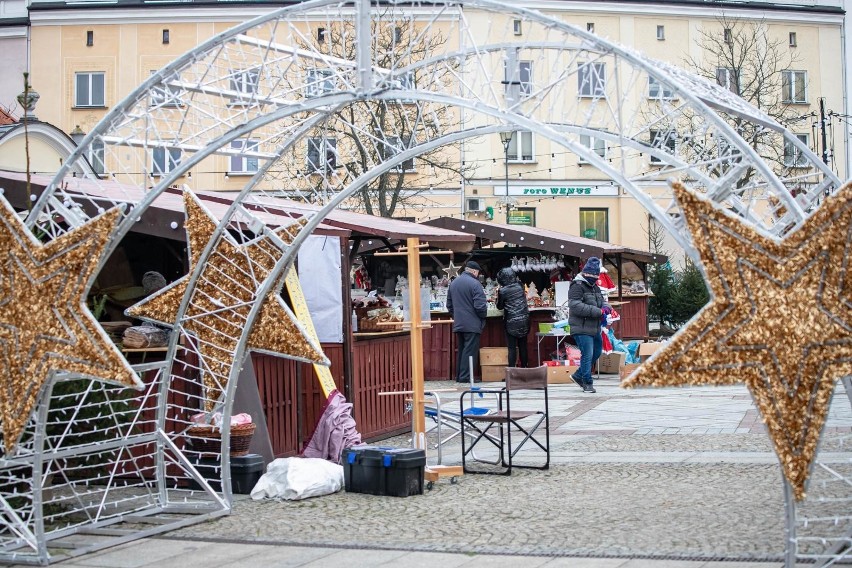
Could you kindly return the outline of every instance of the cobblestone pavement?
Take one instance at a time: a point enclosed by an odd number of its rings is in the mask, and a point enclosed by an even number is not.
[[[584,394],[574,385],[551,386],[552,467],[546,471],[516,469],[510,477],[465,475],[455,485],[443,479],[421,497],[393,498],[344,493],[298,502],[255,501],[239,496],[231,516],[170,533],[170,539],[200,539],[395,550],[580,557],[670,559],[677,567],[687,560],[780,561],[784,547],[784,517],[781,473],[747,390],[741,386],[624,391],[618,387],[617,377],[604,377],[596,382],[597,394]],[[852,410],[842,387],[838,387],[821,447],[820,460],[852,464]],[[455,440],[444,447],[444,464],[460,462],[460,447]],[[458,408],[456,395],[442,394],[445,409]],[[382,444],[408,446],[408,436],[395,437]],[[429,388],[449,387],[449,383],[429,384]]]

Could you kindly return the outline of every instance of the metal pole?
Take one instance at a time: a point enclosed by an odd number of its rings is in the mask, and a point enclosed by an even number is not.
[[[511,206],[510,201],[509,193],[508,172],[508,147],[511,141],[511,138],[504,143],[504,156],[505,176],[506,202],[506,219],[507,225],[509,222],[509,214]],[[514,132],[512,136],[514,136]]]
[[[825,107],[825,98],[819,98],[820,124],[820,130],[822,153],[822,159],[825,164],[828,165],[829,161],[827,146],[826,124]]]

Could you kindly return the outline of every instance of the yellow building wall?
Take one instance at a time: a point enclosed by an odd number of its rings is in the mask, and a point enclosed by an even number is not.
[[[237,22],[233,21],[164,22],[156,23],[61,25],[33,26],[31,33],[31,83],[42,94],[37,110],[39,118],[70,132],[77,124],[87,133],[115,105],[151,74],[183,53]],[[719,25],[713,18],[672,15],[617,14],[591,10],[584,13],[553,11],[547,13],[584,29],[593,22],[596,34],[626,45],[649,56],[683,65],[687,57],[700,58],[699,32]],[[842,74],[840,53],[841,31],[838,25],[769,21],[771,35],[785,42],[790,31],[797,32],[799,57],[809,74],[808,105],[799,105],[803,114],[817,110],[817,98],[825,96],[827,109],[843,110]],[[533,200],[519,199],[519,206],[536,207],[536,226],[578,234],[580,207],[608,208],[610,241],[640,248],[647,246],[647,212],[628,195],[613,197],[584,197],[582,201],[565,199]],[[422,206],[398,213],[423,219],[446,215],[462,215],[464,199],[471,197],[485,198],[487,205],[495,208],[495,222],[506,218],[499,210],[494,188],[504,176],[503,147],[496,134],[466,145],[464,159],[479,162],[475,182],[468,184],[464,195],[425,195]],[[576,155],[540,136],[535,137],[536,163],[510,165],[509,179],[538,184],[563,183],[567,181],[608,182],[607,176],[588,165],[580,167]],[[104,71],[106,75],[106,109],[73,109],[74,73],[78,71]],[[244,176],[223,177],[228,168],[227,158],[220,156],[194,171],[192,178],[181,181],[199,189],[239,190],[248,179]],[[840,178],[848,176],[842,167],[845,139],[839,128],[834,142]],[[471,25],[478,29],[500,29],[496,15],[491,22],[471,16]],[[665,41],[657,40],[656,25],[665,25]],[[86,31],[94,31],[94,46],[86,46]],[[162,44],[162,29],[169,29],[170,44]],[[636,105],[648,94],[637,86]]]

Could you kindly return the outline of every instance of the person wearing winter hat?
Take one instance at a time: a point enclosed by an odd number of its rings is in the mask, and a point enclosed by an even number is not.
[[[601,269],[600,258],[590,257],[579,274],[573,280],[569,289],[569,319],[570,332],[581,353],[580,369],[572,375],[573,380],[586,392],[595,393],[591,370],[602,353],[601,318],[611,311],[611,308],[605,301],[597,283]]]
[[[481,334],[486,322],[487,310],[487,300],[482,286],[478,279],[481,269],[477,262],[468,261],[462,274],[453,280],[449,286],[446,305],[450,315],[453,319],[453,331],[457,335],[458,353],[456,380],[461,383],[468,383],[471,379],[469,358],[473,357],[474,369],[478,364],[478,356]]]
[[[504,322],[508,348],[508,367],[516,367],[516,356],[520,355],[520,367],[528,367],[528,358],[527,339],[530,329],[530,319],[529,310],[523,287],[518,280],[514,270],[506,266],[498,272],[497,279],[499,286],[497,297],[497,308],[503,311]]]

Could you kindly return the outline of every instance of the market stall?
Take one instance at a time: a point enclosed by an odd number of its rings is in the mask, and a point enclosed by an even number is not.
[[[468,255],[456,257],[455,262],[460,265],[467,259],[475,259],[483,269],[481,279],[489,300],[496,298],[496,274],[502,268],[511,266],[526,288],[531,318],[531,332],[528,338],[528,350],[532,359],[540,350],[542,359],[547,359],[559,346],[554,338],[536,336],[537,330],[545,328],[563,315],[559,308],[564,306],[570,281],[590,256],[600,257],[607,271],[609,300],[621,315],[621,320],[613,324],[616,336],[622,339],[644,338],[648,335],[647,306],[649,293],[646,287],[646,268],[649,263],[665,263],[666,256],[544,229],[445,217],[425,222],[429,225],[468,233],[476,238],[473,250]],[[481,340],[481,347],[502,347],[506,345],[501,314],[494,305],[489,314]],[[455,361],[451,350],[446,359],[442,350],[431,353],[431,359],[445,361],[451,367],[448,375],[426,375],[427,380],[452,376]],[[423,336],[426,348],[437,343]],[[442,317],[440,313],[433,313],[433,317]]]
[[[351,303],[351,262],[360,251],[393,248],[409,237],[415,237],[440,247],[460,251],[471,250],[474,238],[468,234],[396,220],[336,210],[324,220],[300,250],[297,268],[311,314],[324,352],[331,362],[331,373],[337,387],[353,405],[358,428],[366,440],[410,428],[410,420],[401,405],[377,394],[382,391],[410,389],[410,344],[407,332],[388,330],[353,334]],[[145,212],[110,260],[96,283],[97,291],[127,289],[138,288],[143,274],[150,270],[160,271],[171,282],[187,271],[183,203],[180,189],[174,188],[159,196]],[[312,432],[325,400],[311,365],[269,355],[252,354],[253,366],[273,453],[277,456],[296,455]],[[252,208],[272,228],[291,223],[294,217],[317,210],[316,206],[268,197],[262,201],[245,200],[244,207]],[[0,172],[0,181],[7,197],[16,208],[26,208],[27,193],[24,173]],[[213,216],[221,218],[234,199],[230,193],[198,191],[196,195]],[[49,181],[47,177],[32,175],[31,193],[39,194]],[[116,195],[126,196],[139,189],[115,184]],[[122,317],[123,306],[116,304],[106,319]],[[74,180],[80,192],[86,192],[86,180]],[[103,197],[104,186],[95,189]]]

